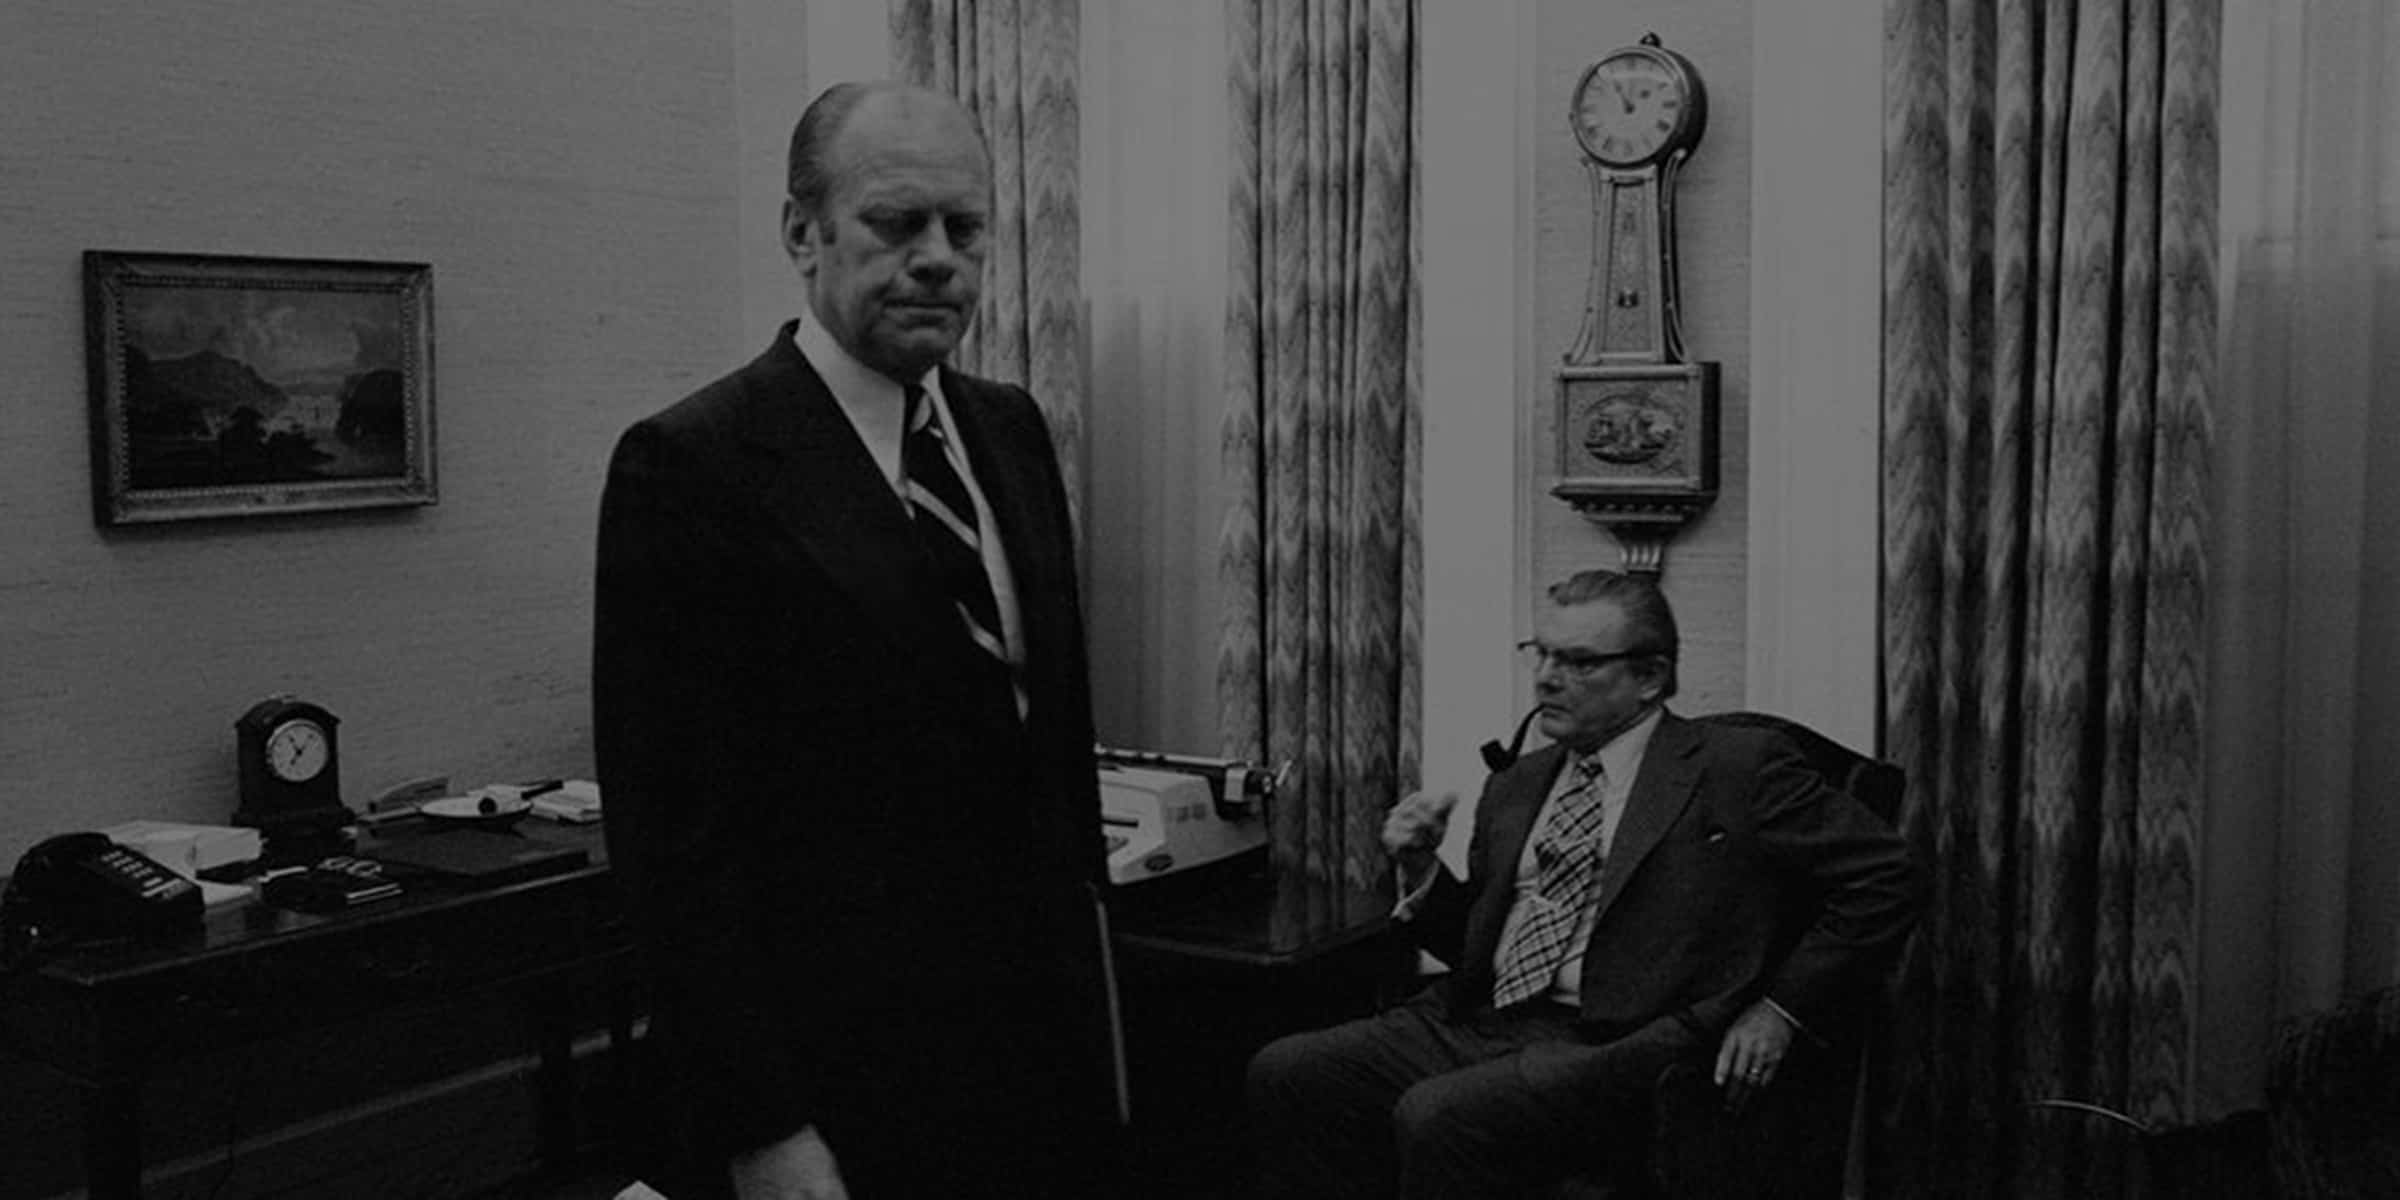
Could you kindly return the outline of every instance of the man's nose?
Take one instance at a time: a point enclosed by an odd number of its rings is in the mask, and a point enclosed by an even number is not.
[[[934,284],[946,283],[959,272],[963,258],[939,223],[935,223],[920,235],[910,247],[907,269],[912,277],[922,282]]]
[[[957,273],[958,266],[954,257],[937,254],[915,256],[910,262],[908,272],[913,279],[921,284],[937,286],[947,285]]]

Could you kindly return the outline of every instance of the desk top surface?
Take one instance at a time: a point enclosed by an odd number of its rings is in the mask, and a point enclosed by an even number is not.
[[[79,988],[102,987],[229,957],[336,936],[347,936],[465,906],[487,904],[530,891],[602,884],[607,874],[604,844],[599,825],[575,826],[528,822],[516,832],[527,838],[586,850],[589,858],[585,865],[541,878],[494,885],[393,868],[386,873],[404,889],[400,895],[337,912],[313,913],[270,906],[253,894],[208,908],[199,927],[175,935],[73,947],[42,963],[36,973]],[[392,840],[436,832],[423,826],[363,833],[354,852],[365,857]]]
[[[1389,894],[1310,879],[1296,872],[1277,872],[1263,866],[1222,880],[1207,889],[1146,897],[1140,884],[1111,895],[1112,939],[1121,946],[1182,957],[1256,966],[1297,965],[1378,936],[1390,926],[1394,900]]]
[[[1377,936],[1389,927],[1393,901],[1388,895],[1273,871],[1262,864],[1177,890],[1141,885],[1111,893],[1112,938],[1121,948],[1244,965],[1275,966],[1303,963]],[[101,987],[281,946],[297,947],[328,937],[351,937],[466,907],[502,902],[524,893],[572,887],[605,887],[608,872],[601,827],[528,822],[518,830],[525,837],[588,850],[589,864],[563,873],[527,881],[490,885],[392,870],[403,894],[336,913],[308,913],[269,906],[253,896],[210,908],[200,928],[170,937],[75,948],[44,963],[37,972],[75,988]],[[371,854],[376,844],[422,831],[393,827],[363,835],[357,853]]]

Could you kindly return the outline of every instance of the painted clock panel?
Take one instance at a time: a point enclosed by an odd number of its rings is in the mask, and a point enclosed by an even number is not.
[[[1562,486],[1586,495],[1622,494],[1635,498],[1697,498],[1713,495],[1717,484],[1717,363],[1695,363],[1637,367],[1606,366],[1562,369],[1559,374],[1558,473]]]

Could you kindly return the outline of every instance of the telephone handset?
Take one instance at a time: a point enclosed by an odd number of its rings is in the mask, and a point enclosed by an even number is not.
[[[13,968],[30,955],[69,941],[169,931],[199,925],[205,907],[198,885],[137,851],[121,846],[98,832],[54,836],[31,848],[19,861],[0,899],[0,969]]]

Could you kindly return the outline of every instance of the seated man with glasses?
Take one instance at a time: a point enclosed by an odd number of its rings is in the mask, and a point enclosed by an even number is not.
[[[1651,1086],[1671,1061],[1711,1057],[1730,1106],[1769,1086],[1793,1045],[1839,1027],[1914,921],[1920,883],[1907,844],[1883,821],[1807,768],[1798,749],[1774,731],[1688,722],[1663,708],[1676,689],[1678,634],[1668,601],[1650,579],[1595,569],[1552,586],[1528,642],[1539,726],[1552,743],[1493,774],[1478,801],[1464,881],[1435,860],[1457,795],[1413,794],[1391,809],[1381,836],[1396,860],[1403,925],[1453,971],[1415,998],[1381,1015],[1274,1041],[1250,1062],[1247,1102],[1260,1142],[1264,1195],[1300,1197],[1504,1197],[1586,1169],[1613,1153],[1642,1154]]]

